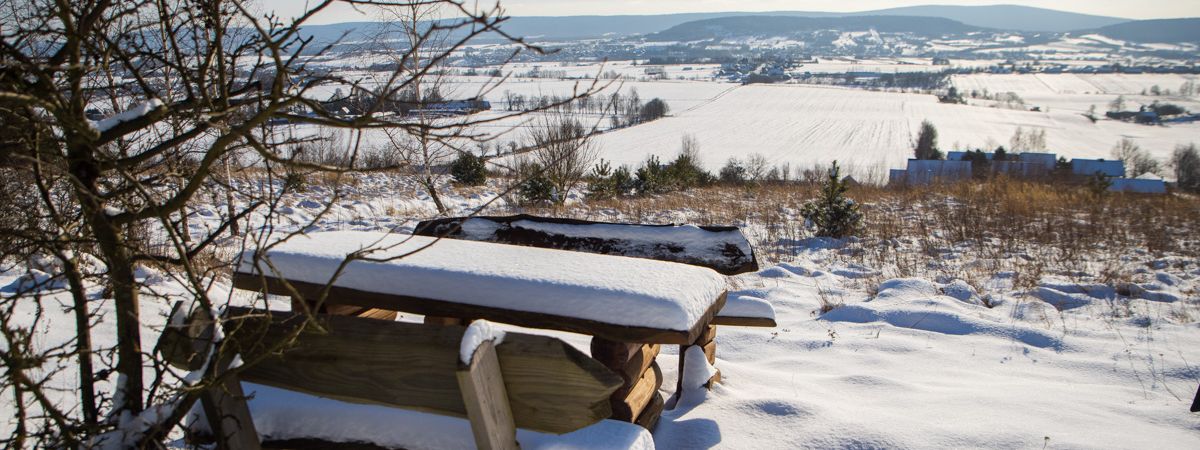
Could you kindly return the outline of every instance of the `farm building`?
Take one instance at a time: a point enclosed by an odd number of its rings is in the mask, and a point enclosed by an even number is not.
[[[1072,174],[1079,176],[1091,176],[1098,173],[1113,178],[1120,178],[1125,176],[1125,167],[1123,162],[1118,160],[1114,161],[1101,159],[1096,160],[1086,159],[1073,159],[1071,162]]]
[[[1011,154],[999,161],[995,160],[997,154],[990,152],[981,154],[990,162],[987,168],[991,173],[1020,177],[1031,177],[1047,175],[1054,168],[1056,155],[1044,153]],[[947,153],[947,161],[962,161],[971,162],[971,152],[953,151]]]
[[[1112,192],[1140,193],[1149,194],[1166,194],[1166,185],[1164,181],[1160,179],[1148,178],[1138,178],[1134,179],[1122,178],[1110,179],[1111,184],[1108,190]]]
[[[1017,156],[1019,161],[1034,164],[1046,170],[1053,170],[1057,163],[1057,155],[1052,153],[1021,153]]]
[[[1027,161],[1011,161],[1006,160],[1002,161],[993,161],[990,168],[992,173],[1008,175],[1014,177],[1022,177],[1027,178],[1047,175],[1053,167],[1048,169],[1041,164]]]
[[[906,171],[891,171],[892,181],[912,185],[925,185],[937,182],[956,182],[970,179],[972,175],[972,162],[964,161],[921,160],[909,159]]]

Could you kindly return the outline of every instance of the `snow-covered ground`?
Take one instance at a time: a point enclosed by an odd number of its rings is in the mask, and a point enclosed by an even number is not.
[[[896,278],[897,266],[868,266],[853,250],[866,242],[802,239],[763,245],[762,222],[744,224],[765,264],[761,271],[729,279],[732,299],[764,300],[773,306],[779,326],[773,329],[720,327],[716,362],[724,380],[710,392],[694,388],[669,407],[653,436],[658,448],[891,448],[970,447],[1005,448],[1193,448],[1200,439],[1197,416],[1186,411],[1200,381],[1200,261],[1193,257],[1135,251],[1098,260],[1076,271],[1048,271],[1032,282],[1015,280],[1029,275],[999,269],[989,272],[973,262],[978,256],[970,246],[955,246],[937,259],[976,268],[978,279],[964,280],[932,269],[920,278]],[[430,202],[400,178],[372,174],[341,186],[344,198],[310,230],[409,230],[417,219],[434,215]],[[156,341],[173,299],[186,295],[169,273],[141,267],[139,277],[157,296],[145,297],[143,339],[148,343]],[[281,231],[298,229],[330,201],[332,188],[315,184],[285,200],[275,227]],[[42,304],[48,307],[37,343],[49,346],[68,339],[73,319],[58,304],[69,304],[60,284],[45,290]],[[442,192],[457,214],[467,213],[495,197],[500,189],[496,184],[463,192]],[[114,333],[110,302],[99,299],[101,288],[96,287],[96,308],[107,317],[94,330],[97,348],[112,346]],[[674,395],[678,349],[666,346],[658,361],[664,372],[663,395]],[[10,295],[23,281],[19,270],[0,274],[0,293]],[[193,226],[201,229],[220,204],[196,210]],[[225,296],[228,284],[219,281],[212,292],[235,303],[246,303],[246,294]],[[70,369],[58,385],[66,402],[75,395]],[[586,351],[589,338],[566,333],[551,333]],[[930,260],[916,244],[897,249],[918,260]],[[697,211],[662,210],[654,217],[690,217]],[[13,418],[11,402],[2,402],[0,416]],[[588,205],[576,203],[571,214],[587,213]],[[1125,273],[1125,277],[1108,279],[1110,270]],[[403,314],[399,320],[416,321],[421,317]],[[30,318],[32,301],[20,307]]]
[[[941,284],[925,279],[888,280],[864,290],[858,278],[864,270],[831,264],[825,258],[833,251],[816,248],[807,250],[793,263],[785,263],[739,279],[747,288],[734,294],[768,299],[777,311],[779,328],[771,330],[720,327],[716,366],[722,371],[723,382],[701,399],[690,397],[666,414],[654,437],[663,448],[1124,448],[1193,448],[1200,439],[1195,416],[1186,411],[1200,379],[1200,325],[1194,319],[1177,321],[1168,313],[1181,305],[1141,299],[1129,301],[1134,315],[1122,318],[1106,292],[1083,293],[1088,287],[1046,281],[1046,298],[1069,299],[1079,306],[1059,311],[1040,298],[1007,295],[1000,305],[987,309],[961,280]],[[1149,273],[1177,284],[1157,286],[1170,293],[1191,290],[1193,313],[1200,270],[1194,260],[1176,275]],[[822,298],[839,305],[822,315]]]

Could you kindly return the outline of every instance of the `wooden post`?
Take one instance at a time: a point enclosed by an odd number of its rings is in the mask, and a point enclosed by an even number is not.
[[[516,429],[497,355],[492,341],[485,341],[476,350],[469,364],[463,365],[461,361],[456,375],[478,449],[485,450],[518,450],[519,446],[516,440]]]
[[[688,348],[692,346],[701,346],[709,364],[715,365],[716,359],[716,326],[710,323],[700,335],[695,342],[690,345],[680,346],[679,355],[678,373],[679,373],[676,389],[676,396],[681,396],[683,389],[683,377],[685,366],[685,358]],[[720,382],[721,375],[718,369],[716,373],[705,385],[706,389],[711,389],[714,383]]]
[[[209,388],[201,395],[201,404],[211,428],[219,450],[257,450],[261,448],[258,434],[255,427],[238,377],[230,375],[225,377],[222,383]],[[223,369],[229,366],[225,363]]]
[[[253,423],[239,377],[231,374],[224,376],[221,382],[209,387],[200,396],[200,403],[219,450],[238,450],[245,449],[256,450],[261,448],[259,437]],[[156,346],[155,352],[162,355],[163,359],[176,368],[192,371],[200,370],[204,364],[211,346],[221,344],[213,342],[216,322],[208,311],[197,308],[184,323],[170,325],[163,332]],[[228,371],[233,360],[233,350],[227,348],[213,356],[219,358],[215,363],[218,375]],[[170,317],[174,317],[183,309],[183,302],[177,302],[173,307]]]

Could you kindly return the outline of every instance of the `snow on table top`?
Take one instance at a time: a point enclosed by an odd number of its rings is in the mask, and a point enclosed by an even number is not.
[[[374,260],[400,256],[434,243],[426,249],[403,258],[384,262],[359,260],[349,263],[334,286],[378,293],[406,296],[590,320],[608,324],[678,331],[687,331],[700,320],[726,289],[726,278],[711,269],[668,262],[479,242],[446,239],[435,243],[433,238],[385,233],[344,231],[298,236],[270,250],[266,255],[279,273],[272,273],[265,263],[261,265],[268,275],[302,282],[326,284],[347,255],[365,248],[379,249],[368,256]],[[249,251],[244,256],[238,272],[255,273]]]
[[[730,295],[726,303],[717,316],[726,317],[753,318],[775,319],[776,315],[773,306],[765,300],[747,295]]]
[[[654,226],[627,224],[578,224],[543,222],[528,220],[515,220],[508,226],[542,233],[577,238],[587,238],[618,241],[623,241],[628,246],[643,246],[666,245],[682,248],[685,255],[705,261],[726,261],[730,258],[726,253],[728,245],[735,245],[748,260],[754,254],[748,241],[739,230],[721,231],[710,231],[694,225]],[[473,240],[487,240],[504,226],[489,219],[471,218],[462,222],[461,229],[464,235]]]

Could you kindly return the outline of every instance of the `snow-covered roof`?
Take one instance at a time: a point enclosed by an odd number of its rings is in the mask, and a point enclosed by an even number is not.
[[[714,306],[726,289],[726,278],[711,269],[661,261],[449,239],[438,241],[430,237],[368,232],[345,231],[300,235],[269,250],[266,255],[279,274],[266,270],[268,276],[326,285],[347,255],[365,249],[380,249],[365,255],[372,260],[357,260],[349,263],[333,285],[356,290],[583,319],[606,324],[687,332]],[[254,274],[250,252],[245,253],[238,272]]]

